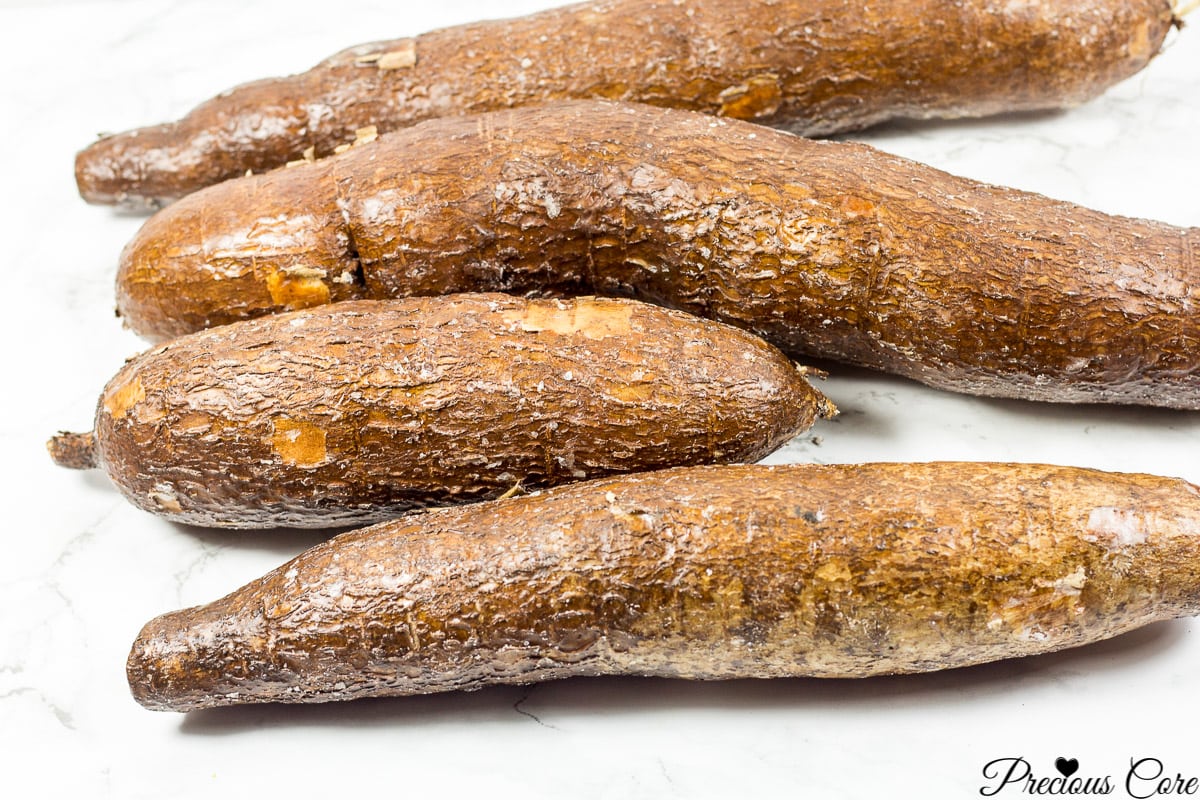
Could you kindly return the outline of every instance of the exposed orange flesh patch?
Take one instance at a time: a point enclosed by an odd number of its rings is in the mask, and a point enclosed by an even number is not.
[[[864,216],[876,212],[876,205],[867,199],[852,195],[844,195],[841,200],[842,209],[850,216]]]
[[[267,287],[273,302],[280,307],[296,310],[330,303],[330,288],[325,281],[326,271],[307,267],[290,267],[271,273],[267,278]]]
[[[672,393],[664,392],[664,388],[649,381],[635,383],[617,384],[612,387],[609,393],[619,401],[631,403],[644,403],[654,400],[662,404],[674,404],[678,402],[678,398]]]
[[[750,78],[745,84],[729,87],[717,97],[721,103],[719,115],[749,120],[771,115],[778,111],[782,103],[782,91],[779,76],[770,72]]]
[[[132,380],[127,380],[107,392],[104,401],[104,409],[116,420],[122,419],[129,411],[136,404],[145,400],[146,394],[139,376],[134,375]]]
[[[285,464],[304,467],[320,465],[327,459],[326,442],[326,434],[324,429],[310,423],[286,418],[281,418],[274,421],[272,447]]]
[[[532,304],[522,311],[512,311],[506,317],[507,321],[518,323],[524,332],[550,332],[561,335],[582,334],[585,338],[597,340],[613,336],[627,336],[631,330],[632,307],[627,304],[597,300],[593,302],[582,302],[561,307],[556,304]]]
[[[1139,61],[1147,61],[1158,47],[1158,43],[1151,40],[1150,21],[1144,21],[1136,27],[1129,48],[1129,55],[1132,60]]]

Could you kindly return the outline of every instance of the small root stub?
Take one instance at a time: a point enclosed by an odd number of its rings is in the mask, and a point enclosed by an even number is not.
[[[528,494],[521,481],[519,481],[498,497],[495,499],[504,500]]]
[[[63,431],[50,439],[47,443],[47,448],[54,462],[59,466],[72,469],[92,469],[98,466],[94,432],[74,433]]]

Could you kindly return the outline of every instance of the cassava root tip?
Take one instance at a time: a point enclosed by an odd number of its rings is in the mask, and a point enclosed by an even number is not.
[[[71,469],[92,469],[98,466],[94,435],[93,432],[77,433],[61,431],[47,442],[47,448],[54,462],[59,466]]]

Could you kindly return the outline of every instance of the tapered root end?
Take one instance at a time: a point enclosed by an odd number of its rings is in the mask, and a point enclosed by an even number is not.
[[[64,431],[51,438],[47,443],[47,448],[54,462],[59,466],[71,469],[93,469],[99,466],[95,443],[94,432],[80,433],[73,433]]]
[[[122,133],[102,135],[99,139],[75,155],[75,178],[80,196],[90,204],[119,206],[132,211],[150,213],[182,195],[177,187],[171,185],[169,172],[165,176],[148,169],[146,165],[169,161],[173,155],[171,142],[178,137],[175,124],[169,123]]]
[[[75,178],[80,196],[89,204],[112,205],[137,205],[137,198],[131,199],[124,187],[126,180],[123,174],[124,170],[120,160],[121,146],[126,136],[120,134],[103,136],[96,142],[76,154],[75,163]]]
[[[1172,12],[1174,19],[1174,23],[1178,28],[1182,28],[1183,18],[1200,7],[1200,0],[1172,0],[1171,5]]]
[[[139,704],[150,710],[182,712],[249,702],[290,701],[301,699],[273,671],[261,601],[256,607],[231,611],[222,600],[212,604],[170,612],[147,622],[132,645],[126,664],[126,673],[131,694]]]
[[[825,395],[813,387],[813,392],[816,397],[816,419],[830,419],[838,415],[839,411],[834,403]],[[796,368],[800,375],[806,379],[811,387],[811,379],[825,380],[829,374],[825,371],[804,365],[796,364]]]
[[[818,409],[818,417],[821,419],[832,419],[838,415],[839,411],[834,402],[822,393],[819,398]]]
[[[158,617],[147,624],[140,633],[133,645],[126,662],[127,679],[131,693],[136,701],[147,709],[161,711],[177,710],[160,690],[164,672],[163,663],[172,663],[178,640],[163,633],[162,617]]]

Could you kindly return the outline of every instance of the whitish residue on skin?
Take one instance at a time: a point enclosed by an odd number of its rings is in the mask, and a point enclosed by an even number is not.
[[[562,213],[562,204],[559,198],[554,195],[543,179],[533,178],[533,179],[513,181],[509,182],[503,181],[496,183],[495,196],[497,201],[505,203],[513,203],[521,207],[543,206],[549,219],[555,219]]]
[[[297,213],[291,214],[282,213],[277,215],[256,217],[246,229],[238,232],[228,231],[219,231],[205,238],[200,244],[199,250],[209,262],[222,262],[228,260],[241,263],[265,252],[278,253],[293,252],[298,241],[304,241],[310,232],[320,227],[319,221],[310,214]]]
[[[1146,541],[1147,537],[1144,521],[1137,512],[1108,506],[1094,508],[1089,514],[1087,529],[1095,535],[1109,539],[1114,546],[1127,546],[1140,544]]]

